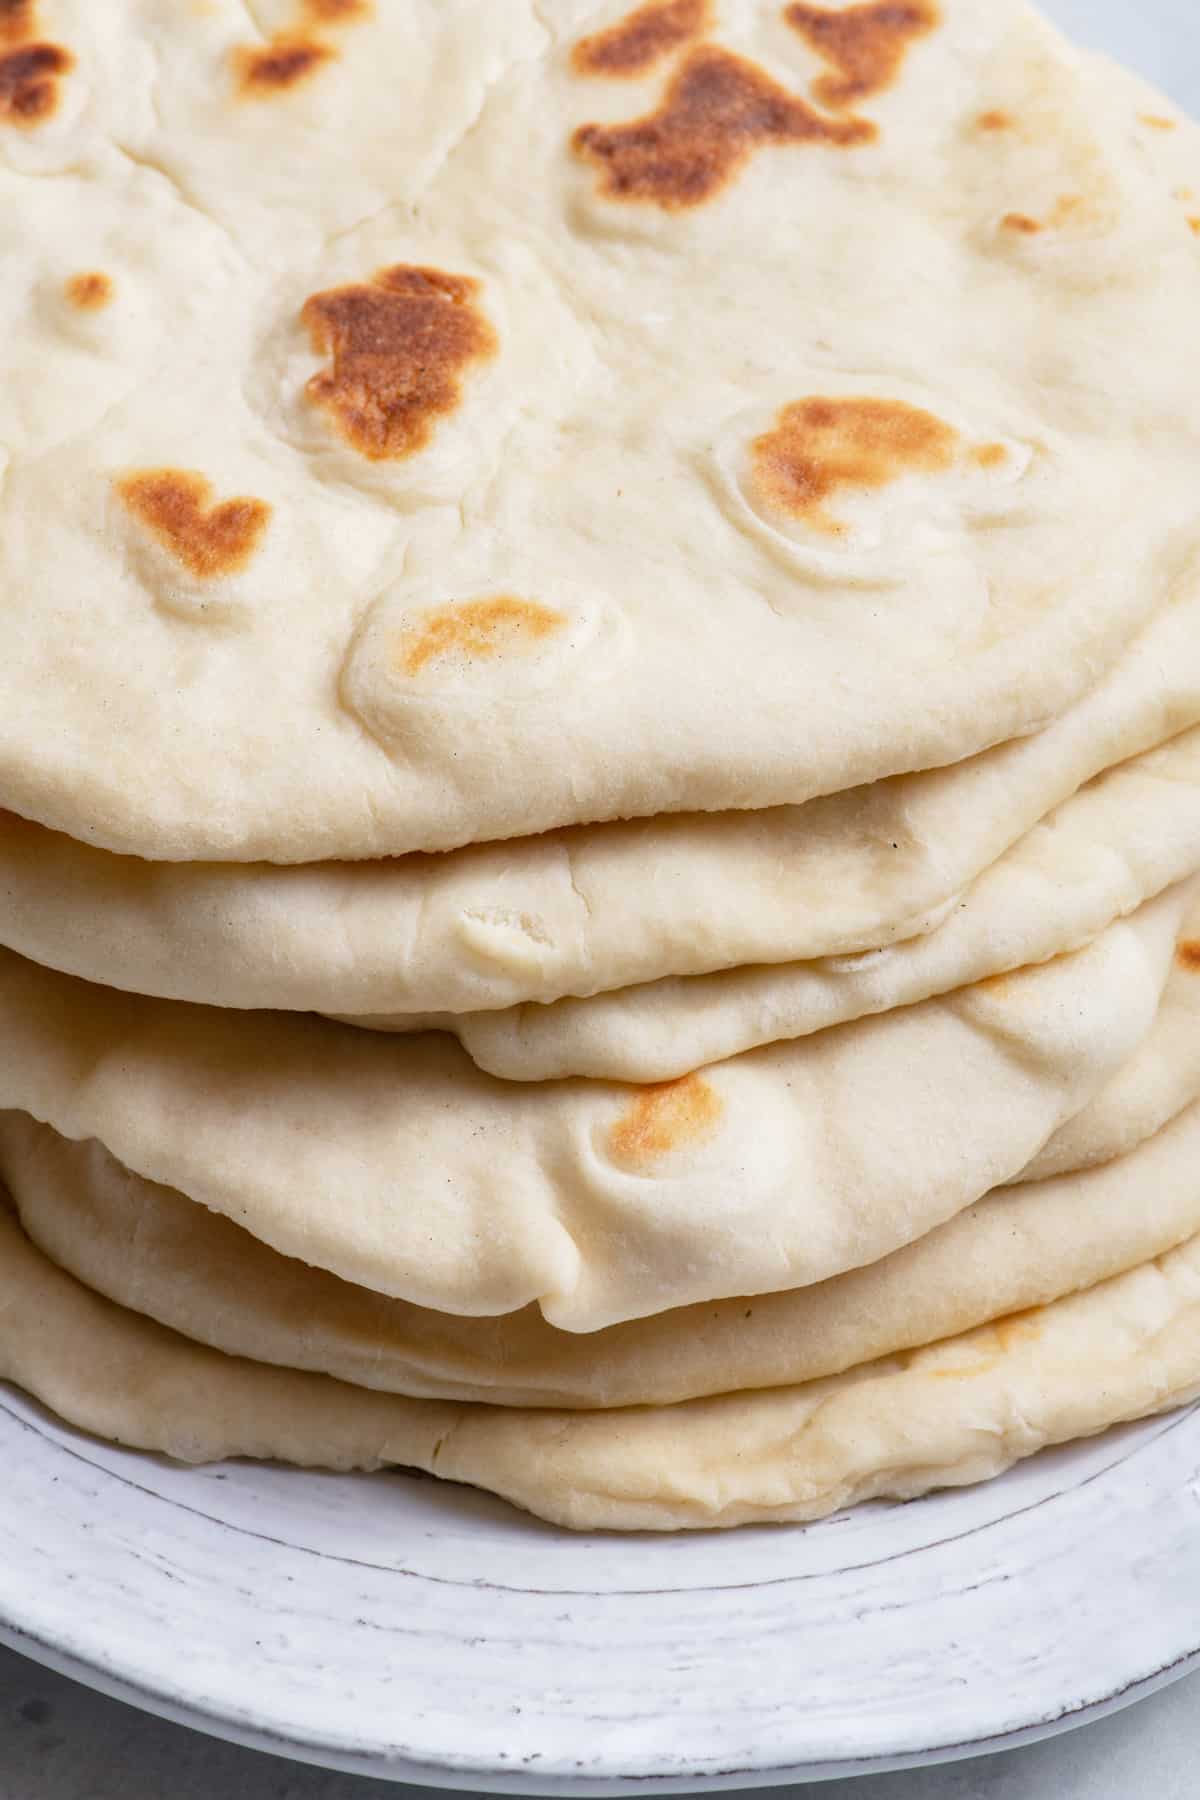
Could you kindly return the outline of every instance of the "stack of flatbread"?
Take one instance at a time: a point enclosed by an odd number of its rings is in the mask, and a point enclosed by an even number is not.
[[[1200,134],[1131,77],[1073,48],[1013,0],[647,0],[203,0],[0,0],[0,591],[0,1372],[80,1428],[185,1460],[247,1455],[340,1469],[400,1466],[482,1486],[564,1526],[662,1529],[795,1519],[991,1476],[1023,1456],[1200,1394]]]

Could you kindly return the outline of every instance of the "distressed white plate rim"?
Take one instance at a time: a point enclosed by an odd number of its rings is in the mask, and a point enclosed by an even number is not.
[[[868,1505],[814,1526],[672,1536],[559,1534],[484,1494],[404,1475],[336,1476],[234,1463],[194,1469],[120,1450],[75,1433],[15,1391],[0,1387],[0,1460],[9,1473],[0,1500],[0,1636],[16,1648],[145,1709],[257,1748],[390,1780],[529,1793],[606,1793],[770,1785],[967,1756],[1061,1730],[1136,1698],[1200,1662],[1200,1406],[1031,1458],[995,1482],[898,1506]]]

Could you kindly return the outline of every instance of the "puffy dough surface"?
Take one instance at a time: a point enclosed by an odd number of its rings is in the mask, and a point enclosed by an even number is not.
[[[441,855],[294,866],[156,862],[109,853],[9,814],[0,819],[0,940],[36,961],[128,991],[240,1008],[273,1007],[360,1014],[375,1027],[413,1027],[423,1016],[457,1031],[481,1065],[518,1080],[572,1072],[641,1080],[671,1077],[721,1055],[889,1005],[1066,949],[1197,864],[1190,739],[1145,766],[1146,781],[1097,774],[1189,730],[1200,720],[1200,591],[1184,590],[1086,697],[1041,731],[946,768],[900,776],[799,806],[583,827]],[[949,929],[893,958],[881,977],[836,981],[817,999],[808,970],[753,973],[671,989],[646,987],[649,978],[883,948],[924,934],[959,906],[959,893],[1085,782],[1093,791],[1016,852],[1016,875],[992,882]],[[591,1006],[546,1006],[558,997],[633,984],[642,991],[612,994]],[[515,1016],[503,1009],[526,1000],[538,1004]]]
[[[788,804],[965,757],[1038,726],[1078,698],[1172,595],[1196,548],[1191,328],[1200,294],[1196,245],[1123,100],[1016,0],[950,0],[909,8],[907,29],[855,12],[854,77],[800,8],[727,0],[649,61],[599,66],[580,42],[621,22],[620,6],[432,0],[396,5],[303,0],[166,9],[153,0],[38,0],[9,22],[0,75],[0,246],[14,265],[0,341],[0,576],[8,624],[0,693],[0,794],[13,810],[112,850],[158,858],[305,861],[431,850],[619,816]]]
[[[1187,929],[1194,891],[1183,882],[1071,955],[913,1007],[715,1064],[677,1083],[635,1087],[604,1083],[507,1084],[479,1072],[456,1044],[440,1035],[398,1039],[294,1015],[238,1014],[113,993],[0,954],[0,1105],[27,1112],[72,1139],[98,1138],[127,1166],[231,1217],[274,1248],[373,1289],[443,1311],[494,1316],[537,1302],[551,1324],[583,1332],[698,1300],[802,1286],[875,1260],[936,1226],[1022,1170],[1058,1128],[1084,1108],[1147,1036]]]
[[[508,1080],[548,1080],[570,1075],[646,1082],[674,1079],[703,1063],[903,1006],[1076,948],[1150,896],[1200,869],[1200,731],[1195,730],[1106,773],[1044,819],[978,878],[935,928],[903,941],[847,956],[738,968],[685,978],[670,978],[581,999],[464,1014],[441,1013],[385,1022],[393,1030],[432,1024],[455,1033],[479,1066]]]
[[[1180,1120],[1123,1158],[1100,1169],[991,1194],[916,1241],[876,1263],[798,1291],[698,1304],[581,1336],[554,1329],[534,1306],[497,1319],[465,1319],[382,1296],[273,1251],[226,1218],[126,1170],[99,1143],[72,1143],[19,1113],[0,1115],[0,1167],[27,1235],[56,1265],[116,1303],[229,1355],[330,1375],[361,1387],[417,1397],[580,1409],[670,1404],[699,1397],[814,1380],[1051,1302],[1164,1253],[1200,1231],[1200,1111],[1194,1105]]]
[[[0,1212],[0,1371],[76,1426],[112,1440],[195,1463],[243,1455],[340,1470],[405,1466],[486,1488],[557,1524],[579,1529],[675,1529],[814,1519],[865,1499],[914,1497],[932,1489],[984,1480],[1042,1448],[1183,1403],[1200,1392],[1200,1240],[1194,1239],[1122,1276],[1019,1317],[809,1384],[660,1407],[589,1413],[527,1410],[405,1399],[214,1352],[91,1293],[35,1250],[7,1210]]]

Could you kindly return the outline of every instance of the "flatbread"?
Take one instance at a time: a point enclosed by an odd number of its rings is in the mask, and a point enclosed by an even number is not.
[[[695,1305],[582,1336],[555,1330],[535,1308],[493,1320],[462,1319],[380,1296],[271,1250],[229,1220],[128,1171],[98,1143],[71,1143],[19,1113],[0,1115],[0,1169],[27,1235],[52,1262],[112,1301],[224,1353],[329,1375],[362,1387],[418,1397],[585,1409],[679,1402],[702,1396],[810,1381],[1038,1306],[1126,1271],[1200,1233],[1200,1109],[1193,1105],[1179,1120],[1128,1156],[1091,1172],[994,1193],[883,1261],[802,1290]]]
[[[1086,1169],[1122,1156],[1157,1133],[1200,1095],[1200,939],[1186,935],[1176,949],[1176,975],[1167,983],[1155,1021],[1133,1055],[1086,1106],[1058,1129],[1017,1178],[1037,1181],[1069,1171]]]
[[[257,27],[235,0],[164,12],[156,0],[42,0],[23,11],[44,50],[27,80],[19,19],[0,92],[0,247],[24,273],[4,302],[16,325],[0,338],[0,577],[8,622],[0,687],[0,797],[11,809],[94,844],[150,858],[303,861],[438,849],[622,816],[795,804],[900,771],[949,764],[1044,723],[1082,695],[1174,593],[1195,552],[1196,397],[1187,346],[1200,298],[1200,260],[1182,212],[1137,148],[1137,127],[1050,30],[1014,0],[957,0],[911,9],[909,32],[859,17],[854,82],[809,19],[790,25],[774,0],[727,0],[648,67],[618,77],[578,44],[621,19],[621,8],[500,0],[331,9],[317,0],[274,0]],[[75,404],[81,333],[98,396]]]
[[[0,1105],[30,1113],[71,1139],[99,1138],[127,1166],[235,1219],[272,1247],[376,1290],[444,1311],[493,1316],[536,1302],[554,1325],[582,1332],[698,1300],[801,1286],[874,1260],[923,1234],[1021,1170],[1060,1125],[1082,1109],[1133,1052],[1149,1030],[1197,895],[1184,882],[1070,956],[914,1007],[716,1064],[680,1083],[638,1088],[601,1083],[509,1084],[481,1073],[447,1037],[393,1038],[295,1015],[228,1012],[118,994],[0,953]]]
[[[585,998],[468,1014],[437,1013],[411,1019],[357,1020],[381,1029],[438,1028],[455,1032],[479,1067],[508,1080],[541,1081],[572,1075],[640,1082],[671,1080],[711,1061],[882,1012],[1074,949],[1158,891],[1200,869],[1200,731],[1194,730],[1095,779],[1044,819],[980,876],[940,925],[923,935],[854,956],[739,968],[701,976],[668,979]]]
[[[914,1496],[991,1477],[1037,1450],[1185,1403],[1200,1393],[1200,1240],[1048,1307],[818,1382],[679,1405],[600,1412],[533,1411],[399,1398],[214,1352],[91,1293],[34,1249],[9,1212],[0,1208],[0,1371],[72,1424],[99,1436],[194,1463],[246,1456],[341,1470],[403,1466],[484,1487],[557,1524],[578,1529],[679,1529],[815,1519],[862,1500]]]
[[[925,932],[947,915],[977,876],[1053,808],[1106,768],[1181,733],[1200,719],[1200,588],[1164,612],[1085,700],[1038,734],[947,769],[914,774],[789,809],[674,817],[471,848],[448,856],[292,867],[236,864],[174,865],[114,856],[8,815],[0,816],[0,941],[47,965],[112,987],[233,1007],[379,1014],[492,1009],[690,972],[875,949]],[[1106,861],[1106,845],[1129,830],[1125,808],[1141,803],[1127,783],[1115,782],[1086,803],[1074,848],[1047,872],[1055,893],[1020,894],[1019,932],[1008,944],[1019,961],[1072,946],[1069,933],[1054,943],[1083,882]],[[1134,822],[1129,882],[1112,857],[1112,914],[1189,867],[1195,838],[1181,781],[1177,816],[1165,820],[1161,792],[1151,784],[1142,794],[1159,823],[1153,832]],[[510,1020],[470,1020],[460,1028],[474,1053],[500,1073],[525,1078],[519,1039],[555,1033],[557,1013],[524,1015],[517,1034]],[[703,1046],[729,1015],[706,1000],[675,1074],[710,1059]],[[637,1020],[600,1034],[638,1054]],[[886,1004],[900,1004],[906,990],[884,986]],[[774,1036],[788,1035],[782,1001]]]

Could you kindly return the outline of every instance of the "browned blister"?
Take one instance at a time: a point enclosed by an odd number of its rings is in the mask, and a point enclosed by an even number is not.
[[[827,505],[842,488],[878,489],[906,474],[941,472],[953,466],[958,450],[958,432],[930,412],[897,400],[866,396],[806,398],[782,408],[772,429],[755,440],[751,448],[754,485],[762,498],[773,507],[833,535],[843,529]],[[987,446],[989,462],[1003,459],[1004,446]]]
[[[711,0],[651,0],[608,29],[585,37],[573,48],[572,65],[582,75],[629,78],[645,74],[665,58],[706,29],[711,19]]]
[[[342,26],[364,20],[372,11],[371,0],[299,0],[296,23],[277,32],[263,45],[236,49],[233,57],[242,98],[260,99],[291,92],[336,58],[339,52],[323,38],[314,34],[323,27]]]
[[[307,386],[308,399],[330,415],[340,435],[357,451],[373,461],[403,458],[427,446],[437,421],[458,408],[465,369],[495,352],[496,335],[475,302],[479,284],[473,278],[430,268],[399,265],[381,270],[371,280],[317,293],[306,302],[301,315],[315,353],[331,358],[331,366],[312,377]]]
[[[33,43],[20,46],[0,56],[0,121],[27,127],[42,122],[56,111],[59,99],[59,81],[74,67],[74,59],[63,47],[48,43]]]
[[[112,278],[102,271],[83,271],[69,278],[64,289],[68,302],[79,311],[92,312],[103,310],[112,302],[115,290]]]
[[[723,1112],[723,1102],[709,1083],[700,1075],[695,1073],[675,1081],[648,1086],[640,1090],[608,1134],[608,1148],[614,1159],[627,1166],[639,1166],[687,1147],[708,1137]]]
[[[520,641],[541,640],[559,630],[567,622],[564,614],[529,600],[508,594],[442,606],[425,613],[416,632],[404,632],[397,645],[396,662],[406,675],[416,675],[431,661],[454,654],[477,658],[491,658]]]
[[[834,11],[798,1],[785,9],[785,20],[832,69],[813,82],[812,93],[822,106],[840,111],[893,85],[912,42],[930,33],[940,22],[939,9],[929,0],[873,0]]]
[[[26,42],[37,34],[36,0],[0,0],[0,44],[17,44]]]
[[[137,520],[192,574],[203,581],[235,574],[248,564],[258,547],[270,519],[271,507],[260,499],[239,497],[213,505],[211,483],[197,472],[162,468],[131,473],[117,483],[117,495]]]
[[[757,150],[772,145],[820,144],[844,148],[872,141],[878,133],[870,121],[859,119],[829,120],[781,86],[758,65],[716,45],[693,49],[672,80],[657,111],[617,127],[585,124],[574,133],[574,149],[602,171],[600,192],[609,198],[653,203],[669,211],[700,205],[720,192]]]

